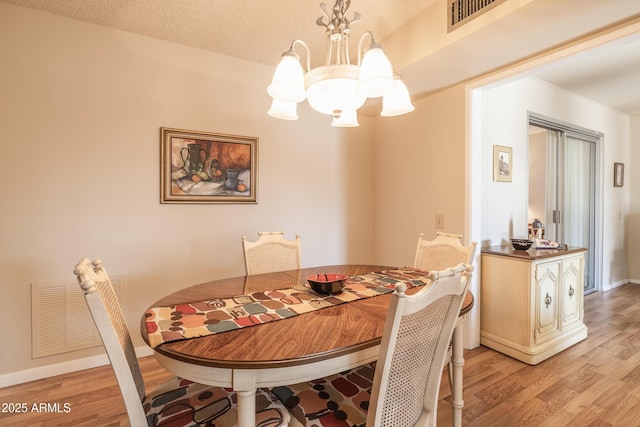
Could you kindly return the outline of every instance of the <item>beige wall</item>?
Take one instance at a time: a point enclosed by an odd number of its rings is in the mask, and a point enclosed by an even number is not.
[[[444,214],[444,231],[463,234],[465,215],[465,100],[464,87],[460,85],[414,102],[417,109],[411,114],[387,120],[375,120],[375,167],[374,172],[375,206],[374,212],[375,260],[396,265],[413,265],[418,235],[423,232],[429,239],[435,237],[435,214]]]
[[[0,348],[0,375],[102,353],[100,348],[31,360],[30,283],[66,280],[74,284],[73,267],[82,256],[102,258],[111,274],[126,276],[126,316],[136,344],[143,345],[137,330],[142,312],[158,298],[183,286],[244,273],[240,236],[256,237],[259,230],[284,230],[289,237],[301,234],[303,265],[316,265],[373,261],[372,215],[372,119],[360,118],[361,128],[344,130],[329,127],[330,118],[302,107],[299,122],[280,121],[266,115],[270,102],[266,92],[273,68],[174,44],[104,28],[0,3],[0,125],[1,133],[0,180],[3,184],[2,219],[0,226],[0,277],[3,344]],[[163,126],[259,137],[258,205],[160,205],[159,200],[159,128]]]
[[[3,338],[12,345],[0,347],[0,376],[101,353],[96,349],[35,360],[30,359],[30,282],[73,280],[71,269],[81,256],[102,257],[112,273],[127,277],[126,313],[130,328],[136,332],[140,315],[155,299],[185,285],[243,273],[240,236],[270,229],[302,234],[303,265],[316,265],[347,262],[375,262],[403,265],[412,263],[418,233],[435,236],[434,215],[445,214],[445,231],[463,233],[469,225],[468,187],[467,112],[465,85],[457,85],[416,101],[416,112],[406,116],[380,119],[360,118],[360,129],[337,130],[328,126],[329,119],[302,107],[299,122],[284,122],[268,117],[269,99],[264,91],[274,69],[245,61],[69,20],[0,3],[0,128],[3,132],[0,172],[4,191],[0,229],[0,270],[1,308],[11,327],[3,327]],[[176,127],[260,137],[258,205],[159,205],[159,127]],[[622,200],[609,199],[615,209],[627,209]],[[605,162],[618,161],[619,153]],[[617,233],[610,242],[620,243]],[[627,172],[633,177],[630,161]]]

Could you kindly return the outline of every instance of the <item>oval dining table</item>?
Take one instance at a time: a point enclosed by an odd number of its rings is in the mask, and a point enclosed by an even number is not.
[[[162,366],[180,377],[203,384],[232,388],[238,395],[238,427],[255,427],[255,394],[257,388],[294,384],[338,373],[377,360],[387,311],[392,293],[329,307],[280,320],[205,336],[160,344],[154,350],[156,358]],[[289,288],[307,283],[306,278],[311,274],[335,273],[351,276],[397,268],[378,265],[334,265],[215,280],[182,289],[154,302],[153,307],[168,306],[217,298],[225,298],[268,290]],[[458,321],[452,340],[452,389],[453,425],[461,426],[463,353],[462,322]],[[474,301],[470,291],[466,296],[461,312],[461,316],[472,309]],[[142,338],[149,344],[144,316],[141,327]],[[412,288],[413,293],[421,288]]]

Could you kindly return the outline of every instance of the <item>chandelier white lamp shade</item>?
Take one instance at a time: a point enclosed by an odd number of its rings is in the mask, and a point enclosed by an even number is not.
[[[326,28],[328,50],[325,65],[310,69],[310,52],[308,47],[302,40],[294,40],[289,50],[283,53],[267,91],[274,100],[268,114],[274,117],[290,120],[297,119],[297,104],[306,98],[311,107],[321,113],[334,116],[332,126],[358,126],[357,117],[357,110],[364,105],[367,98],[373,98],[384,97],[399,90],[404,92],[402,96],[395,95],[387,100],[389,115],[405,114],[399,111],[410,112],[414,108],[408,109],[404,104],[400,107],[393,104],[395,99],[411,103],[407,88],[398,77],[394,75],[393,68],[380,45],[376,43],[371,32],[365,32],[360,39],[358,46],[358,65],[350,64],[349,49],[350,24],[360,20],[360,13],[354,12],[351,19],[347,18],[347,10],[350,6],[351,0],[336,0],[331,13],[327,12],[326,4],[320,3],[324,16],[317,19],[316,24]],[[300,44],[306,52],[306,71],[300,63],[300,59],[294,50]],[[371,40],[368,49],[362,54],[362,44],[368,36]]]
[[[381,115],[386,117],[402,115],[410,112],[415,109],[411,102],[410,96],[405,84],[398,76],[396,76],[395,83],[395,88],[390,92],[383,96],[383,102],[382,100],[383,107]]]
[[[292,45],[290,50],[282,54],[281,59],[276,69],[271,83],[267,89],[268,94],[275,100],[297,103],[305,99],[306,95],[304,84],[304,71],[299,61],[299,57],[293,49],[296,43],[301,43],[306,47],[304,43],[296,40]]]
[[[267,114],[273,117],[285,120],[298,120],[297,111],[297,103],[295,102],[284,101],[276,99],[273,99],[271,107]]]
[[[379,45],[373,41],[373,35],[371,46],[366,52],[364,56],[360,67],[358,89],[358,93],[369,98],[376,98],[385,95],[394,89],[395,85],[393,69],[390,62]],[[365,33],[365,35],[372,33]]]

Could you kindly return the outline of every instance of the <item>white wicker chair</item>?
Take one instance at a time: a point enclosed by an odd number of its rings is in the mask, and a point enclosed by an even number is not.
[[[462,264],[454,268],[429,273],[433,282],[413,295],[405,295],[406,285],[397,285],[387,315],[378,359],[375,365],[367,365],[324,378],[290,386],[275,387],[273,391],[289,410],[291,417],[290,426],[300,426],[346,425],[355,426],[365,425],[371,427],[436,426],[439,389],[446,354],[456,321],[466,293],[473,266]]]
[[[91,263],[86,257],[76,265],[74,272],[83,291],[87,305],[101,337],[123,396],[130,424],[132,427],[155,426],[161,423],[173,426],[210,426],[213,422],[217,426],[237,426],[237,401],[232,390],[199,384],[177,377],[168,381],[147,395],[144,383],[129,332],[110,280],[100,260],[95,260]],[[267,390],[261,389],[256,392],[256,415],[257,425],[286,426],[289,420],[289,415],[282,405]]]
[[[301,264],[300,247],[300,236],[296,235],[294,240],[285,240],[283,232],[258,232],[259,238],[255,241],[249,241],[246,235],[242,237],[246,274],[251,275],[281,271],[299,269]]]
[[[414,267],[425,271],[440,270],[458,265],[460,263],[473,264],[474,257],[477,244],[474,240],[467,246],[462,246],[462,235],[442,232],[437,232],[435,239],[430,241],[425,239],[424,234],[420,233],[418,241],[414,263]],[[446,358],[446,363],[448,370],[448,378],[450,387],[453,391],[453,367],[451,361],[452,356],[450,348]],[[463,318],[461,316],[457,321],[456,327],[463,322]]]
[[[437,232],[434,240],[429,241],[424,238],[424,234],[420,234],[418,241],[414,263],[414,267],[427,271],[436,270],[441,270],[455,266],[461,263],[465,263],[472,264],[476,248],[476,242],[471,242],[469,246],[462,246],[462,236],[460,235],[441,232]]]

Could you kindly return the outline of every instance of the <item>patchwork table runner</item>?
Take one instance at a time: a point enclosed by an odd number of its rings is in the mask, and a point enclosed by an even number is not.
[[[399,268],[349,277],[340,293],[329,295],[318,294],[307,285],[300,285],[285,289],[271,290],[222,299],[215,299],[164,307],[155,307],[145,311],[145,321],[149,343],[153,349],[162,343],[204,336],[265,323],[352,301],[381,295],[393,292],[397,283],[403,282],[409,288],[420,286],[430,283],[427,272],[410,268]]]

